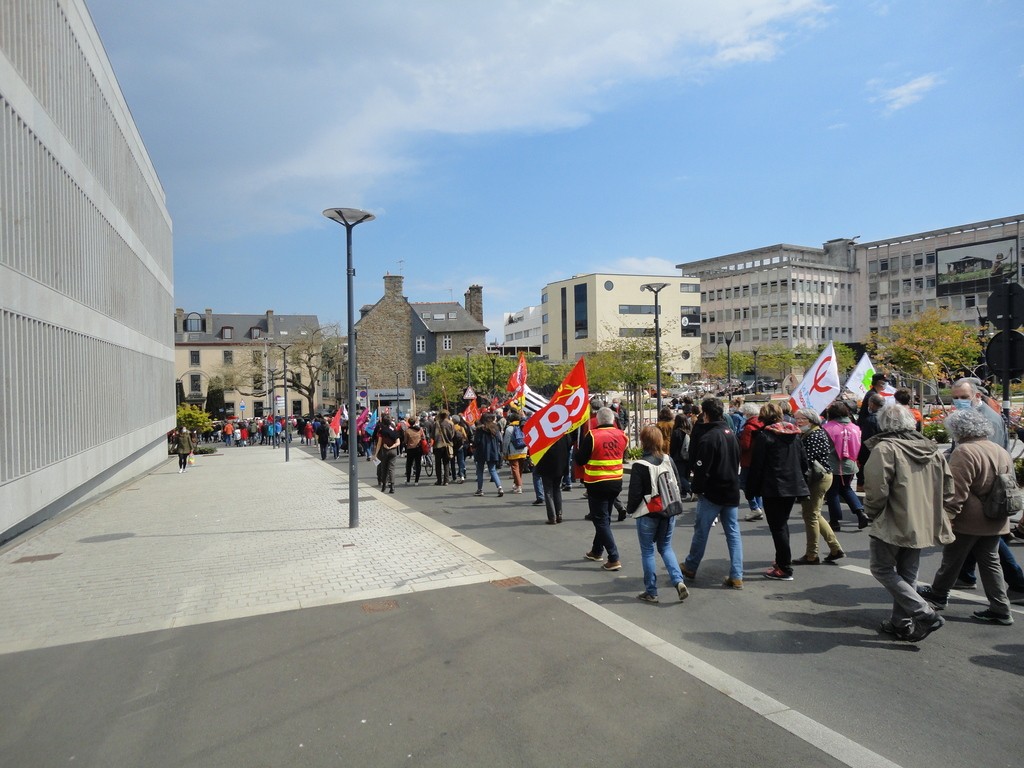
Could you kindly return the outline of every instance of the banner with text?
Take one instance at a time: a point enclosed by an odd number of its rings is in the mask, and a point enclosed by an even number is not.
[[[552,444],[565,434],[577,428],[589,420],[590,412],[585,363],[585,359],[581,358],[559,386],[549,402],[533,414],[522,427],[530,456],[535,462],[540,459]]]

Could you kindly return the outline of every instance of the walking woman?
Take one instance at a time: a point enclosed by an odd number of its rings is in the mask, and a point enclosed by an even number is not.
[[[680,601],[686,599],[688,593],[678,561],[672,546],[672,536],[675,525],[675,517],[648,513],[645,497],[655,496],[658,492],[652,481],[655,469],[667,461],[670,471],[675,471],[674,463],[663,451],[663,434],[659,427],[648,425],[640,431],[640,439],[643,455],[639,461],[632,462],[626,510],[635,517],[641,556],[645,591],[636,598],[642,602],[658,603],[656,563],[654,553],[656,548],[668,573],[669,579]]]
[[[819,564],[818,545],[819,533],[829,547],[829,554],[824,558],[826,562],[833,562],[846,556],[828,522],[820,514],[826,492],[833,482],[832,467],[834,463],[835,449],[828,435],[821,427],[820,415],[814,409],[799,409],[795,415],[795,423],[800,430],[809,468],[808,479],[809,495],[800,500],[807,542],[806,552],[803,556],[794,560],[794,564]],[[825,471],[818,473],[819,468]]]
[[[861,450],[862,434],[858,425],[852,422],[849,408],[844,403],[836,401],[826,409],[825,414],[827,420],[822,427],[831,439],[836,452],[832,466],[833,474],[833,482],[826,494],[826,501],[829,511],[829,524],[834,533],[838,533],[841,529],[842,508],[841,501],[845,501],[858,520],[858,529],[866,528],[870,523],[863,510],[863,506],[854,488],[858,466],[857,458]]]
[[[974,555],[989,607],[972,613],[976,621],[1008,626],[1014,623],[998,551],[1001,537],[1009,532],[1009,518],[991,519],[983,513],[984,502],[994,487],[997,475],[1014,473],[1012,461],[1006,449],[991,440],[994,428],[983,415],[973,409],[955,410],[943,422],[956,444],[947,460],[954,484],[953,497],[944,503],[945,514],[951,519],[955,540],[944,545],[941,563],[931,585],[918,587],[917,591],[936,611],[947,608],[949,591],[953,586],[968,555]]]
[[[476,473],[477,489],[474,496],[483,496],[484,471],[489,472],[492,481],[497,489],[499,497],[504,496],[497,470],[498,462],[501,456],[501,437],[495,415],[491,412],[483,415],[480,425],[474,432],[473,443],[474,448],[473,453],[476,464]]]
[[[692,426],[688,415],[681,413],[677,413],[674,418],[674,422],[669,445],[669,455],[674,463],[682,496],[687,500],[692,496],[689,478],[690,472],[688,455]]]
[[[410,415],[407,420],[408,425],[403,432],[406,459],[405,472],[407,486],[414,479],[414,484],[418,485],[420,478],[422,466],[422,442],[424,438],[424,433],[415,415]]]
[[[386,490],[390,493],[394,494],[394,469],[397,459],[398,448],[401,441],[401,435],[392,423],[390,415],[386,414],[381,417],[375,449],[375,453],[382,462],[379,473],[382,492]]]
[[[807,496],[810,492],[805,478],[807,459],[797,426],[783,420],[783,409],[774,401],[761,406],[759,418],[765,426],[755,437],[746,488],[748,495],[762,497],[764,511],[776,550],[775,563],[764,574],[769,580],[793,581],[788,520],[797,498]]]
[[[180,427],[175,438],[175,452],[177,453],[179,462],[179,473],[184,473],[187,469],[187,460],[189,456],[193,451],[195,447],[191,433],[186,427]]]
[[[433,485],[448,485],[451,469],[453,452],[454,428],[447,412],[443,410],[438,413],[435,423],[433,433],[437,480]]]

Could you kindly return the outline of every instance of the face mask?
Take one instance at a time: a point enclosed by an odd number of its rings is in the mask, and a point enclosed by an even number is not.
[[[972,399],[965,399],[955,398],[951,401],[955,409],[969,409],[972,405]]]
[[[811,427],[810,427],[809,423],[805,425],[800,425],[799,428],[801,433],[805,433],[809,431]]]

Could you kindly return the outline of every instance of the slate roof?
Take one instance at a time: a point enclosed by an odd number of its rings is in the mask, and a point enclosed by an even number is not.
[[[186,332],[175,337],[175,342],[221,344],[252,341],[250,334],[250,328],[259,328],[261,332],[260,338],[265,338],[268,334],[266,314],[234,314],[212,313],[212,328],[204,332]],[[299,337],[299,331],[320,328],[320,323],[316,315],[283,315],[275,314],[273,318],[275,337],[282,331],[287,331],[289,337]],[[224,327],[233,327],[233,335],[231,339],[222,339],[221,332]],[[205,312],[186,313],[186,319],[196,314],[205,321]]]
[[[408,302],[416,315],[427,329],[432,333],[444,333],[474,331],[482,331],[486,333],[489,329],[474,317],[459,302]],[[456,318],[452,319],[448,317],[450,313],[456,313]],[[435,318],[435,315],[443,315],[443,319]],[[426,313],[430,317],[423,317]]]

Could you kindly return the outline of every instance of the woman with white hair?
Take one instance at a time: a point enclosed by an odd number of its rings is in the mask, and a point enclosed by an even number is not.
[[[880,410],[877,415],[879,432],[866,442],[870,454],[864,468],[865,493],[864,510],[872,522],[870,537],[870,569],[873,576],[893,597],[891,617],[881,623],[880,630],[901,640],[919,642],[944,625],[944,621],[917,592],[916,585],[921,550],[926,547],[951,543],[955,539],[943,508],[953,498],[953,478],[937,444],[917,432],[915,419],[905,406],[894,404]]]
[[[980,577],[989,603],[989,608],[972,613],[975,620],[1007,626],[1013,623],[998,551],[1001,536],[1009,532],[1009,518],[991,519],[983,514],[984,501],[994,486],[998,475],[1013,472],[1013,463],[1007,451],[990,440],[993,430],[988,420],[974,409],[953,411],[943,423],[956,444],[947,461],[954,480],[954,495],[945,504],[946,514],[951,518],[955,540],[944,547],[942,561],[931,585],[918,587],[918,593],[938,611],[947,608],[949,591],[953,586],[964,562],[969,553],[976,558]]]

